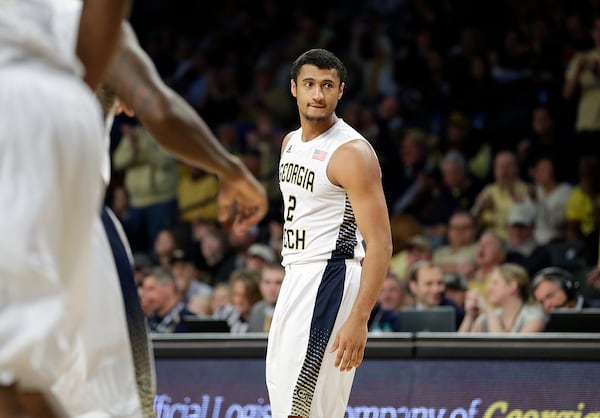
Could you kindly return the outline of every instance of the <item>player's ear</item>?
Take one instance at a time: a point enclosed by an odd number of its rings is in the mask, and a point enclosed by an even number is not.
[[[342,82],[340,85],[338,95],[338,100],[340,100],[343,95],[345,84],[345,82]]]
[[[295,98],[296,96],[296,94],[297,88],[295,80],[291,79],[290,84],[291,93]]]

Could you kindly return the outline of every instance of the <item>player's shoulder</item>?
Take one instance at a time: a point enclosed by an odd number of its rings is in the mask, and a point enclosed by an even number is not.
[[[282,141],[280,152],[282,153],[286,148],[289,143],[293,137],[300,129],[296,129],[296,130],[291,131],[285,135],[285,136]]]
[[[373,148],[369,142],[365,139],[361,137],[355,138],[351,137],[337,148],[334,155],[344,160],[357,158],[371,160],[369,159],[377,160],[376,154]]]

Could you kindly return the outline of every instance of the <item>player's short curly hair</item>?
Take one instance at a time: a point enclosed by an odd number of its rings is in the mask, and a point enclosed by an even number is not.
[[[290,74],[292,80],[296,81],[301,68],[304,65],[313,65],[320,69],[334,69],[338,74],[341,83],[345,82],[347,70],[345,66],[337,56],[329,51],[324,49],[312,49],[305,52],[296,59],[292,65]]]

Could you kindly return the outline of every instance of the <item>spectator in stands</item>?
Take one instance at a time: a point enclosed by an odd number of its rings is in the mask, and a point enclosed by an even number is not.
[[[547,105],[536,105],[531,112],[530,133],[517,144],[517,158],[521,173],[528,174],[526,170],[536,166],[538,161],[542,159],[552,161],[565,156],[565,141],[560,133],[555,117]],[[541,185],[548,192],[552,191],[557,184],[546,184],[546,183],[559,177],[556,168],[553,164],[551,173],[545,170],[549,167],[541,167],[541,179],[545,184]],[[535,174],[533,174],[533,180],[537,182]]]
[[[440,164],[442,179],[442,184],[433,201],[433,227],[432,225],[430,236],[445,237],[448,232],[447,227],[452,215],[458,211],[469,211],[472,207],[478,194],[481,190],[480,184],[470,177],[467,171],[466,162],[463,155],[457,151],[450,151],[443,159]]]
[[[507,219],[508,211],[512,205],[516,202],[530,201],[527,184],[519,179],[519,172],[517,162],[514,154],[509,151],[501,151],[496,156],[494,162],[494,182],[485,186],[478,196],[472,210],[472,212],[479,222],[480,226],[484,229],[491,229],[504,239],[508,237]]]
[[[260,272],[256,270],[245,269],[241,268],[233,271],[230,278],[231,295],[232,303],[234,309],[227,319],[231,333],[237,334],[247,332],[249,318],[252,307],[262,299],[262,296],[259,288]]]
[[[445,273],[444,276],[444,281],[446,288],[445,297],[464,310],[466,295],[468,287],[466,281],[463,276],[457,273]]]
[[[206,264],[206,271],[210,285],[214,287],[216,283],[228,281],[231,274],[236,268],[236,260],[235,255],[230,249],[227,233],[217,226],[212,225],[207,228],[200,242],[200,249],[202,257]]]
[[[178,248],[181,248],[181,244],[177,238],[173,230],[168,228],[164,228],[159,231],[154,242],[154,252],[153,254],[156,260],[156,264],[164,268],[170,268],[170,264],[174,253]]]
[[[555,267],[548,267],[537,272],[533,278],[531,286],[531,291],[534,298],[543,308],[546,314],[550,314],[553,309],[571,309],[578,310],[589,307],[588,303],[578,292],[579,285],[574,279],[571,273],[566,270]],[[547,331],[552,327],[548,324]]]
[[[565,240],[566,218],[566,209],[568,201],[572,191],[572,186],[565,182],[559,182],[557,178],[556,161],[552,157],[546,156],[540,156],[532,167],[532,176],[534,184],[533,197],[536,212],[534,236],[537,242],[542,245]]]
[[[214,286],[210,304],[211,316],[216,319],[226,319],[230,316],[234,309],[232,304],[231,287],[229,282],[219,282]]]
[[[361,25],[356,25],[352,33],[350,53],[351,62],[359,68],[363,80],[361,84],[362,88],[360,94],[360,98],[368,104],[373,104],[383,96],[396,94],[398,88],[393,77],[394,71],[394,51],[392,41],[388,35],[383,31],[371,31],[366,24]]]
[[[403,282],[396,275],[391,272],[388,272],[380,290],[377,301],[381,306],[385,310],[397,311],[401,309],[401,307],[407,304],[407,290]],[[411,304],[415,302],[409,301]]]
[[[440,267],[446,273],[452,272],[461,274],[467,276],[472,275],[476,264],[477,242],[477,231],[476,222],[472,215],[467,211],[458,211],[450,217],[448,225],[448,238],[449,244],[435,250],[433,254],[433,262]]]
[[[408,283],[409,288],[415,299],[415,307],[419,309],[426,309],[441,306],[450,306],[454,308],[456,321],[456,330],[462,322],[465,311],[445,296],[446,287],[443,272],[441,268],[429,262],[422,261],[415,264],[410,274]]]
[[[134,279],[136,286],[141,286],[143,279],[150,271],[154,264],[150,256],[145,253],[138,252],[133,254],[133,267]]]
[[[117,218],[122,222],[126,217],[129,210],[129,198],[126,189],[122,186],[116,186],[110,193],[110,207],[113,212]]]
[[[491,171],[492,149],[488,141],[483,140],[477,136],[470,119],[463,112],[453,111],[447,118],[444,131],[439,141],[439,149],[442,155],[446,155],[451,151],[458,152],[463,155],[466,161],[466,167],[470,176],[481,182],[487,181]]]
[[[183,303],[188,304],[197,294],[203,294],[206,296],[210,296],[213,290],[211,286],[201,280],[200,271],[195,264],[193,258],[192,260],[184,250],[178,249],[173,252],[171,259],[170,268],[175,280],[177,291]]]
[[[468,286],[469,290],[479,290],[479,294],[487,295],[487,289],[488,289],[492,274],[496,268],[506,260],[506,243],[499,235],[491,231],[485,231],[478,240],[476,259],[476,269],[473,275],[467,277]]]
[[[567,222],[567,239],[572,242],[579,241],[584,242],[586,249],[586,259],[589,265],[595,265],[597,261],[598,249],[598,235],[600,224],[600,173],[598,161],[598,157],[594,155],[592,156],[586,156],[581,159],[579,167],[579,182],[570,196],[567,206],[566,216]]]
[[[172,222],[176,219],[177,211],[176,191],[178,178],[176,160],[163,149],[159,145],[141,125],[135,126],[124,124],[120,126],[124,135],[113,154],[113,166],[115,170],[124,172],[126,189],[129,197],[129,209],[123,221],[124,228],[134,251],[140,251],[151,252],[152,248],[150,244],[154,242],[160,230],[171,226]]]
[[[212,300],[212,294],[198,293],[191,298],[188,302],[186,306],[189,311],[196,315],[208,318],[212,316],[211,302]]]
[[[409,293],[406,289],[404,284],[397,276],[389,271],[380,290],[377,301],[371,313],[368,323],[368,328],[370,332],[382,332],[397,331],[396,327],[398,318],[398,310],[407,303],[407,297]],[[412,305],[412,296],[410,302]]]
[[[267,264],[260,271],[260,278],[259,287],[262,300],[256,303],[251,309],[248,320],[247,332],[269,332],[272,318],[275,306],[284,277],[285,271],[281,265],[277,264]]]
[[[277,264],[279,260],[275,252],[269,245],[260,243],[253,243],[247,250],[246,254],[245,267],[251,269],[261,270],[267,267],[267,266]]]
[[[168,270],[161,267],[155,267],[151,271],[144,279],[142,283],[142,305],[147,306],[149,311],[151,312],[148,318],[148,323],[151,331],[159,333],[174,333],[187,332],[187,328],[183,318],[187,315],[194,315],[188,310],[178,294],[175,283],[175,278]]]
[[[392,258],[390,264],[390,271],[403,280],[407,278],[413,266],[419,261],[431,261],[433,256],[431,244],[428,238],[424,235],[418,234],[409,239],[407,243],[407,248],[395,254]]]
[[[505,263],[495,268],[492,275],[489,289],[488,300],[477,290],[469,291],[465,303],[465,317],[458,331],[462,332],[524,333],[541,332],[545,326],[545,318],[542,308],[536,304],[529,303],[529,289],[530,279],[525,269],[517,264]]]
[[[418,217],[420,216],[419,210],[422,209],[421,203],[421,199],[427,192],[427,186],[429,178],[432,173],[432,168],[427,160],[427,154],[425,133],[419,129],[409,129],[403,135],[400,146],[400,153],[398,163],[391,167],[393,171],[389,173],[391,177],[392,184],[389,184],[391,194],[389,195],[392,208],[391,213],[393,214],[410,213]]]
[[[506,260],[508,262],[513,262],[522,265],[527,271],[530,276],[543,268],[550,266],[552,262],[551,254],[547,246],[541,245],[536,241],[534,236],[535,222],[535,209],[530,203],[516,203],[509,209],[508,218],[508,223],[509,235]]]
[[[574,161],[585,155],[595,155],[599,149],[600,137],[600,120],[598,116],[600,112],[600,79],[599,75],[600,67],[600,18],[595,17],[592,21],[590,34],[594,44],[592,48],[584,51],[577,52],[572,58],[567,67],[563,89],[563,97],[568,100],[577,98],[577,114],[575,128],[577,142],[569,148],[576,152]]]

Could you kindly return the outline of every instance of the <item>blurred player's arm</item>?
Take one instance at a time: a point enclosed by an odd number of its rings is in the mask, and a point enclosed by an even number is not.
[[[80,20],[76,52],[85,68],[84,81],[94,90],[98,87],[106,70],[109,66],[117,48],[122,20],[129,14],[131,0],[84,0]]]
[[[232,208],[235,208],[234,227],[245,229],[257,223],[265,215],[267,208],[266,194],[263,188],[239,159],[227,151],[217,139],[203,120],[189,104],[163,82],[150,59],[140,46],[130,26],[126,22],[123,27],[121,44],[116,57],[105,78],[105,83],[124,104],[133,111],[141,122],[161,146],[181,160],[193,166],[202,168],[217,175],[220,180],[219,206],[220,210],[219,217],[222,222],[231,221]]]

